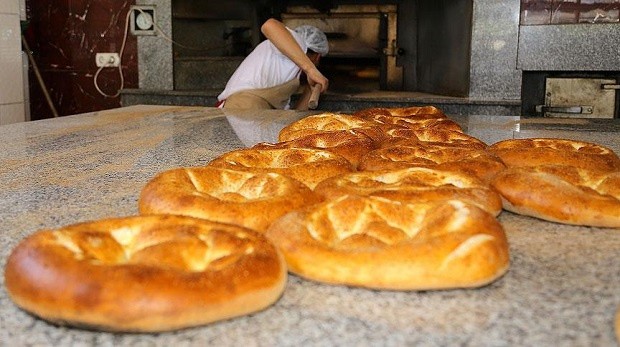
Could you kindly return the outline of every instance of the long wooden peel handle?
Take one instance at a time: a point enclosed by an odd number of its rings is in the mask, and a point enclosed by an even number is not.
[[[315,84],[312,88],[312,92],[310,98],[308,102],[308,108],[313,110],[317,108],[318,106],[319,98],[321,91],[321,87],[323,87],[319,84]]]

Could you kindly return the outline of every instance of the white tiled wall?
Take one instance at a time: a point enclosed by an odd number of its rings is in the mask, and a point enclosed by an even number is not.
[[[0,125],[22,122],[27,120],[27,116],[24,92],[24,78],[23,59],[21,47],[20,5],[23,5],[23,0],[0,0]]]

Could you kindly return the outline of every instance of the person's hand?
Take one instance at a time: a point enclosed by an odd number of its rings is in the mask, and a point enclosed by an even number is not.
[[[328,88],[329,82],[327,78],[315,67],[311,68],[307,71],[305,71],[308,83],[311,87],[314,87],[314,85],[319,84],[322,86],[321,89],[321,93],[325,93]]]

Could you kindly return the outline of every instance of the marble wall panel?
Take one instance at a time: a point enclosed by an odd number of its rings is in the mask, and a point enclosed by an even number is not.
[[[6,13],[0,13],[0,61],[2,65],[0,71],[0,103],[6,103],[23,102],[23,93],[21,88],[15,88],[16,84],[21,87],[21,83],[16,83],[22,80],[21,59],[21,40],[19,32],[19,17],[16,13],[12,14]]]
[[[22,122],[26,119],[26,110],[24,104],[23,79],[20,26],[19,5],[19,0],[2,0],[0,3],[0,125]]]
[[[120,107],[120,97],[106,97],[95,89],[94,78],[98,69],[95,64],[95,54],[99,52],[120,52],[123,40],[127,33],[126,43],[121,60],[125,88],[137,88],[137,39],[125,30],[127,12],[134,1],[94,0],[66,0],[38,1],[30,0],[27,4],[29,24],[25,32],[29,45],[53,103],[60,116]],[[32,119],[50,118],[52,114],[50,105],[46,102],[41,85],[30,67],[30,91]],[[118,68],[103,68],[97,79],[97,85],[105,94],[115,95],[122,83]]]
[[[532,71],[620,71],[620,56],[619,52],[620,34],[620,25],[616,23],[606,23],[604,24],[573,24],[529,26],[521,26],[519,33],[519,45],[518,64],[520,69]]]
[[[139,86],[141,89],[162,90],[174,90],[173,64],[172,21],[172,9],[171,0],[138,0],[137,5],[155,5],[155,22],[157,26],[157,35],[153,36],[138,36],[139,64]]]
[[[474,5],[471,46],[470,85],[470,98],[479,99],[521,99],[521,72],[517,67],[517,50],[518,44],[520,0],[475,0]]]

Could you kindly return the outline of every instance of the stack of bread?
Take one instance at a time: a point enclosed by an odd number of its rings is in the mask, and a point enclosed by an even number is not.
[[[261,310],[276,302],[285,289],[287,271],[313,281],[386,290],[420,290],[482,287],[503,275],[509,267],[509,245],[503,228],[496,217],[505,209],[558,222],[602,226],[620,227],[620,160],[611,150],[594,144],[558,139],[511,140],[491,145],[464,133],[460,126],[435,107],[410,107],[406,108],[372,108],[349,114],[327,112],[309,116],[281,129],[277,143],[259,143],[254,147],[227,152],[200,167],[177,168],[159,173],[144,186],[138,201],[140,216],[97,221],[37,232],[19,244],[8,260],[5,273],[8,292],[17,306],[53,322],[117,331],[162,331],[200,325]],[[564,203],[578,199],[579,204]]]

